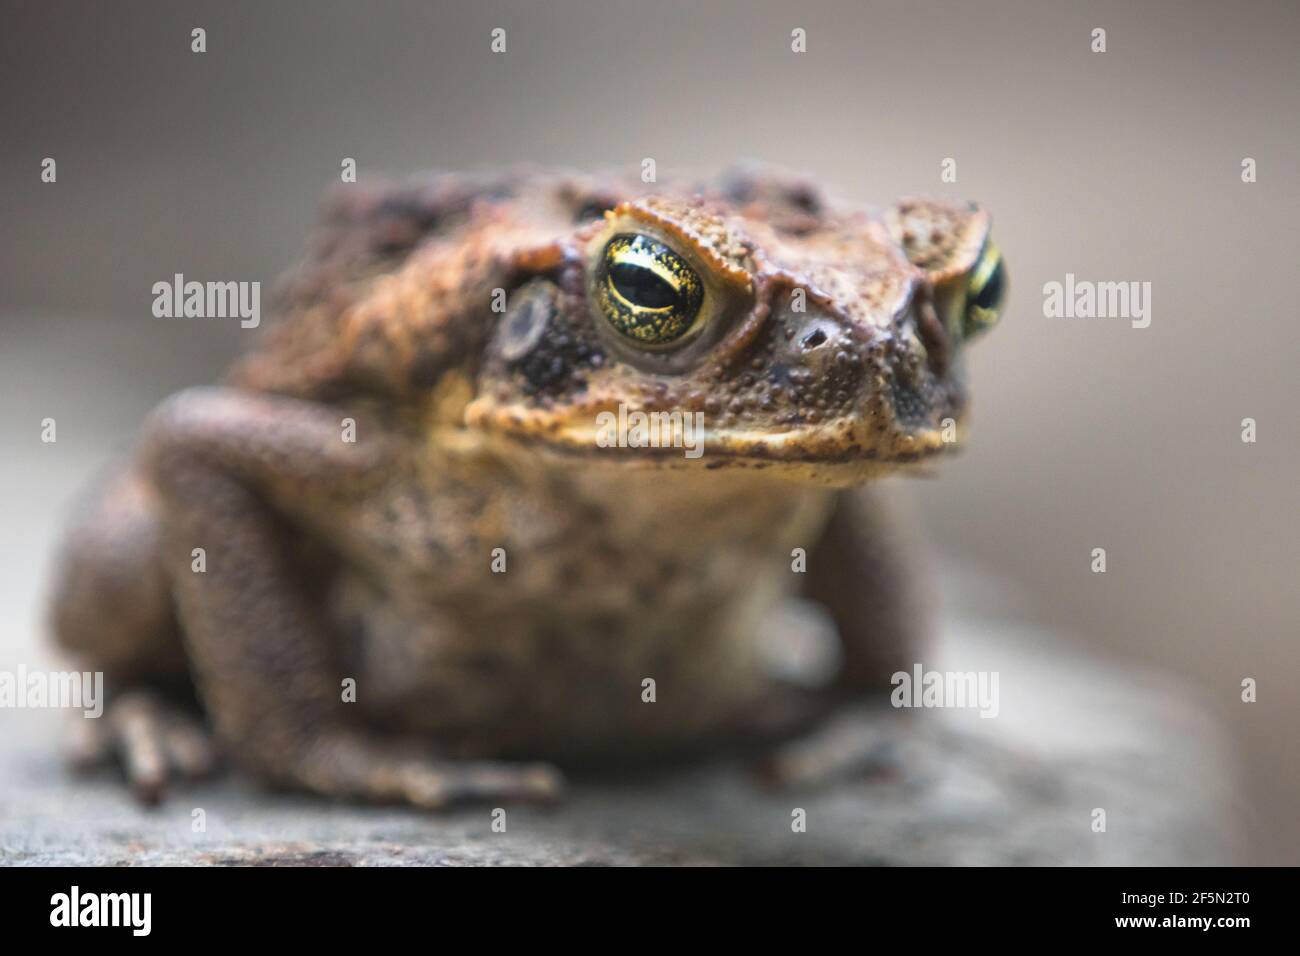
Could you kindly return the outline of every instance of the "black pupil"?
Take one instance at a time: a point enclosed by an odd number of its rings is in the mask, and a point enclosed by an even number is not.
[[[1000,260],[995,267],[982,288],[974,300],[974,304],[983,309],[995,309],[1001,301],[1003,285],[1003,266]]]
[[[672,286],[651,270],[639,265],[627,263],[615,263],[610,267],[609,274],[616,289],[629,303],[648,309],[659,309],[668,307],[677,303],[677,292]]]

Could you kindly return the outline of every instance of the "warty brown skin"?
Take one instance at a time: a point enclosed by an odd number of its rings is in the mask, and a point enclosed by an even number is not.
[[[920,624],[906,564],[864,481],[897,469],[918,469],[955,445],[964,428],[961,318],[968,280],[987,242],[988,216],[977,207],[941,201],[904,201],[880,215],[831,208],[805,180],[744,168],[710,182],[645,184],[622,178],[534,172],[432,176],[410,183],[339,195],[311,257],[286,283],[280,315],[222,386],[189,389],[166,400],[145,425],[137,453],[72,524],[51,611],[58,642],[107,675],[116,698],[94,739],[95,756],[116,755],[140,795],[153,799],[168,779],[208,769],[206,741],[156,692],[191,684],[223,752],[264,779],[329,795],[436,806],[458,799],[552,797],[561,784],[552,764],[675,752],[782,730],[789,695],[774,687],[754,638],[780,601],[800,593],[826,605],[839,631],[845,665],[835,691],[865,688],[910,665]],[[631,232],[662,240],[703,280],[707,323],[678,346],[649,350],[619,335],[594,304],[594,283],[609,238]],[[619,408],[704,414],[704,454],[691,460],[678,448],[600,448],[597,414]],[[829,692],[790,709],[793,727],[832,698]],[[808,552],[806,575],[791,571],[795,548]],[[644,678],[656,681],[656,703],[642,700]],[[193,571],[194,548],[204,549],[205,571]],[[343,701],[347,679],[355,680],[356,702]]]

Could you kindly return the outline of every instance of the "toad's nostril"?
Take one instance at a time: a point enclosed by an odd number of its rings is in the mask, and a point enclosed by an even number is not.
[[[787,328],[781,350],[784,357],[793,365],[803,366],[818,374],[826,370],[833,361],[834,354],[843,348],[847,338],[845,329],[834,318],[824,315],[798,317],[797,323],[792,323]]]
[[[820,350],[830,350],[826,348],[843,339],[844,331],[838,322],[824,315],[809,316],[794,328],[789,340],[792,351],[805,356]]]
[[[827,342],[828,338],[824,330],[817,328],[805,334],[800,342],[801,347],[807,351],[820,347]]]

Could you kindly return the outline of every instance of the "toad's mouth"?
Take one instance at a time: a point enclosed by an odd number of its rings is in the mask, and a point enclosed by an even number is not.
[[[815,424],[805,423],[770,429],[709,427],[704,412],[650,411],[624,408],[600,412],[589,418],[561,418],[534,411],[483,406],[476,403],[467,408],[466,425],[498,448],[540,454],[560,463],[651,469],[745,469],[766,471],[778,477],[842,485],[853,484],[898,471],[927,471],[939,457],[960,448],[963,431],[922,428],[905,431],[882,425],[878,416],[852,415]]]

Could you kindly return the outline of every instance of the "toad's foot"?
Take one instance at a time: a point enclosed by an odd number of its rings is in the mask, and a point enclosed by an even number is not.
[[[766,781],[779,787],[826,786],[847,778],[877,776],[891,772],[898,763],[899,746],[906,734],[906,718],[884,704],[858,704],[838,712],[809,734],[779,745],[760,765],[760,773]]]
[[[548,764],[442,760],[429,755],[426,750],[414,743],[399,743],[355,732],[332,732],[316,739],[307,749],[293,759],[287,773],[273,774],[289,785],[301,787],[326,796],[380,803],[402,803],[427,809],[441,809],[455,803],[501,799],[548,803],[561,797],[565,784],[559,771]]]
[[[169,783],[199,779],[211,774],[218,764],[210,733],[199,716],[173,705],[151,690],[136,689],[124,693],[109,703],[102,719],[79,719],[70,757],[74,767],[85,769],[113,763],[120,765],[131,790],[140,802],[150,806],[159,803]]]

